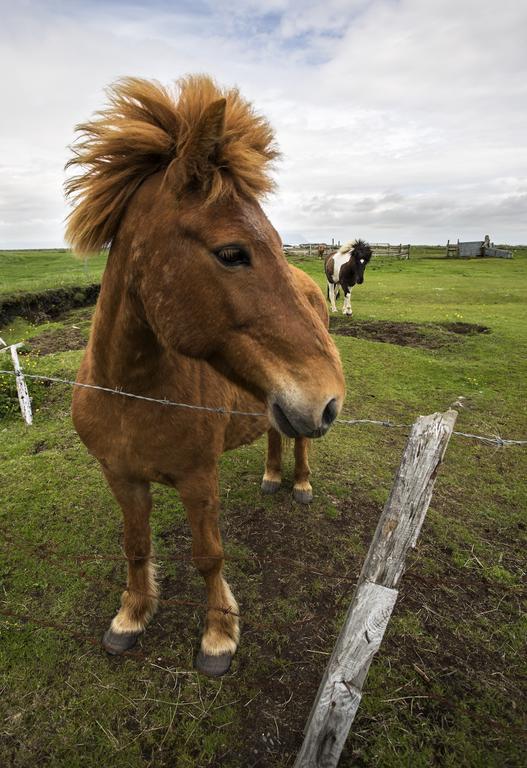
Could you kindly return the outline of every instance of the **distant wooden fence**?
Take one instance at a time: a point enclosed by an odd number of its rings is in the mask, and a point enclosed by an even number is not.
[[[410,258],[410,244],[402,244],[394,245],[386,243],[371,243],[370,246],[371,247],[373,256],[386,256],[406,260]]]
[[[339,247],[338,245],[316,244],[302,244],[296,247],[289,246],[284,250],[289,254],[322,258],[337,251]],[[387,243],[369,243],[373,256],[381,256],[392,257],[405,260],[410,259],[410,244],[402,244],[394,245]]]
[[[458,241],[452,245],[448,239],[445,254],[446,258],[463,258],[467,259],[472,258],[501,258],[510,259],[514,256],[510,250],[497,248],[492,245],[489,246],[485,245],[485,241],[470,241],[462,242]]]

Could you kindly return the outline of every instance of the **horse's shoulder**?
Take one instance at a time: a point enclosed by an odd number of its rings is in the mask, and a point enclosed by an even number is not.
[[[333,268],[340,272],[341,268],[350,261],[351,257],[351,251],[343,252],[339,251],[334,254],[333,263]]]
[[[311,306],[316,310],[323,320],[327,323],[327,310],[324,296],[318,284],[306,273],[302,270],[290,264],[293,275],[294,282],[306,297]]]
[[[306,272],[299,268],[294,265],[290,264],[289,266],[293,276],[295,283],[301,288],[305,290],[309,290],[315,288],[319,290],[317,284]]]

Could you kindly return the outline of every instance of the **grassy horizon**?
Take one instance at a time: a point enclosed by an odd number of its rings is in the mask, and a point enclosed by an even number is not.
[[[107,252],[103,251],[86,259],[79,258],[67,249],[28,249],[26,250],[0,250],[0,300],[13,297],[25,293],[33,293],[55,288],[84,285],[100,281],[107,257]]]
[[[78,286],[100,281],[108,254],[105,250],[84,259],[77,256],[68,248],[42,249],[30,249],[0,249],[0,300],[17,295],[61,287]],[[431,256],[439,258],[443,257],[445,245],[411,245],[411,259],[418,259]],[[320,262],[315,256],[308,257],[306,250],[302,263],[307,261]],[[505,246],[522,253],[527,246]]]

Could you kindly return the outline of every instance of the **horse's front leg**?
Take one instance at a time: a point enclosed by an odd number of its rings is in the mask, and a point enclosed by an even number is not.
[[[196,660],[196,668],[204,674],[215,677],[223,675],[228,671],[239,640],[238,606],[225,579],[222,574],[224,559],[221,537],[218,525],[219,513],[218,468],[214,466],[210,471],[201,470],[194,472],[178,484],[178,489],[190,523],[192,534],[192,554],[195,564],[205,581],[207,592],[207,614],[204,632],[202,636],[201,647]]]
[[[343,314],[351,316],[352,315],[351,298],[351,287],[345,288],[345,294],[343,310]]]
[[[282,438],[279,432],[273,428],[268,429],[268,447],[265,470],[261,486],[262,493],[273,494],[280,488],[282,478],[281,471],[282,447]]]
[[[295,460],[294,483],[293,494],[294,498],[298,503],[307,504],[311,502],[313,498],[312,487],[309,481],[310,473],[310,469],[308,461],[309,443],[309,439],[305,437],[299,437],[295,439],[295,446],[294,450]]]
[[[152,562],[151,535],[149,521],[152,504],[149,483],[120,478],[105,470],[104,472],[111,489],[122,510],[124,519],[124,548],[128,563],[128,573],[127,588],[123,593],[121,599],[121,607],[103,638],[103,647],[111,654],[120,654],[133,646],[157,608],[158,598],[158,590],[155,578],[155,567]]]
[[[335,286],[332,282],[331,284],[328,280],[328,292],[331,305],[331,309],[333,312],[337,312],[337,308],[335,300]]]

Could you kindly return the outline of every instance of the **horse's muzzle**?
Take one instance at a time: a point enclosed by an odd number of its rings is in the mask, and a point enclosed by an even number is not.
[[[325,406],[319,419],[315,422],[312,417],[305,414],[291,407],[286,407],[280,404],[275,400],[271,406],[272,420],[277,428],[286,436],[292,438],[302,437],[315,438],[322,437],[329,429],[335,420],[339,410],[338,403],[336,398],[331,398]]]

